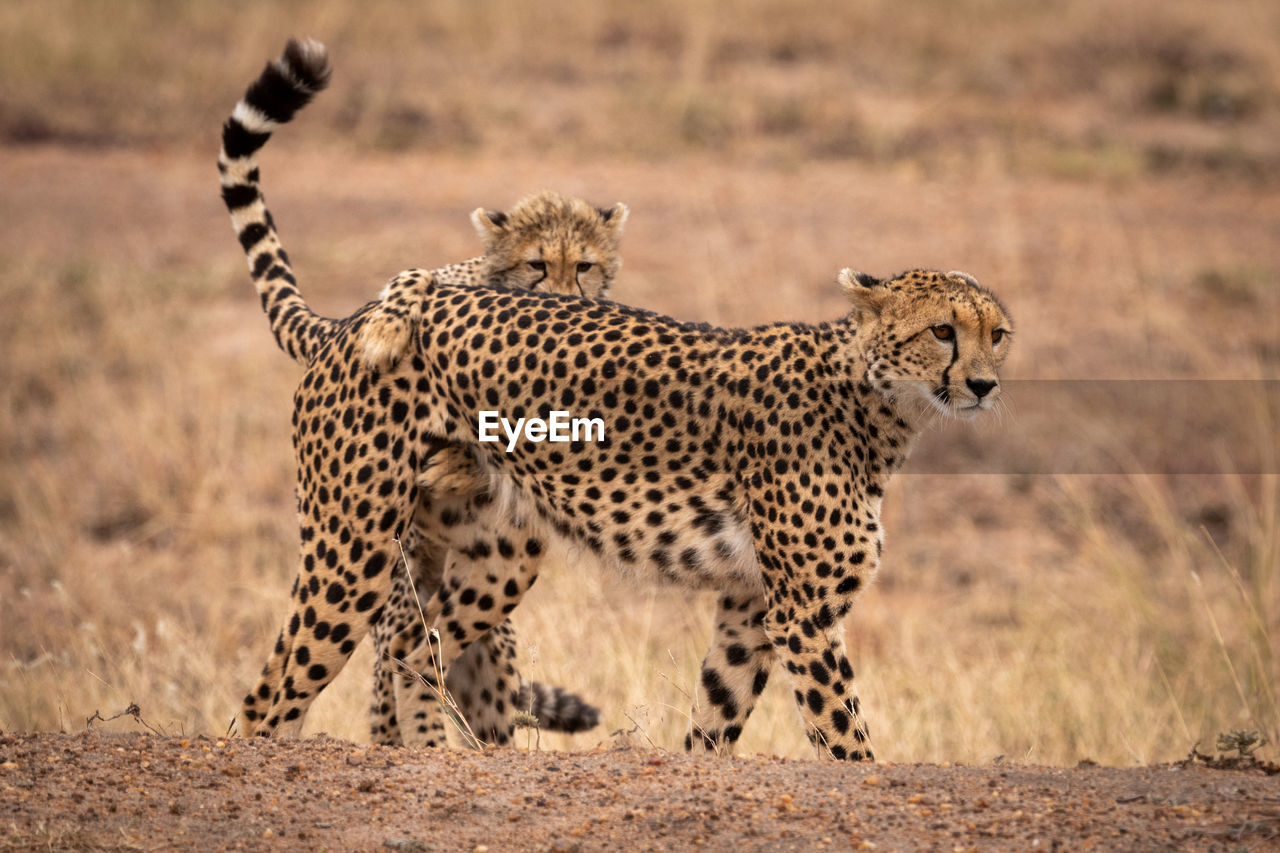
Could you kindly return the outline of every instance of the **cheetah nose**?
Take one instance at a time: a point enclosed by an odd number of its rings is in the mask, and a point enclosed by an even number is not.
[[[967,387],[980,399],[984,397],[997,386],[997,382],[992,380],[984,379],[974,379],[970,378],[965,380]]]

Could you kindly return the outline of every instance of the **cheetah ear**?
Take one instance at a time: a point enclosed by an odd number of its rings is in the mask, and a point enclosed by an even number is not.
[[[471,220],[478,234],[487,247],[504,234],[509,221],[507,214],[500,211],[487,211],[482,207],[472,211]]]
[[[615,236],[620,235],[622,231],[629,214],[629,209],[623,202],[618,202],[611,208],[598,208],[598,212],[603,222],[607,224]]]
[[[878,316],[889,293],[883,282],[871,275],[846,268],[839,273],[837,280],[845,294],[851,299],[855,313],[862,317],[867,315]]]
[[[851,268],[843,268],[836,279],[846,293],[851,295],[855,292],[863,289],[881,286],[883,282],[871,275],[850,269]]]
[[[981,287],[977,279],[973,276],[965,272],[957,270],[947,272],[947,278],[959,279],[974,287]]]

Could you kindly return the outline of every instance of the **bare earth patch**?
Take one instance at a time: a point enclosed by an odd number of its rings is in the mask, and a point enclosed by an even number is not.
[[[482,753],[365,746],[331,738],[273,741],[87,732],[80,734],[0,734],[0,849],[132,850],[137,849],[562,850],[665,849],[997,849],[1254,850],[1280,847],[1280,777],[1255,770],[1216,770],[1196,764],[1126,768],[886,764],[855,766],[756,756],[719,760],[623,747],[576,754],[505,749]]]

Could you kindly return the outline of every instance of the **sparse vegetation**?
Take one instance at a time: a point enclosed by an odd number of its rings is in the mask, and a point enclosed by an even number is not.
[[[617,298],[686,318],[729,324],[833,317],[841,305],[831,277],[843,265],[884,273],[919,264],[969,270],[998,289],[1019,323],[1011,375],[1025,379],[1276,378],[1280,213],[1273,196],[1280,173],[1280,8],[1272,3],[959,3],[828,5],[748,3],[730,20],[706,4],[440,2],[376,14],[338,4],[16,3],[0,9],[0,300],[0,730],[79,730],[95,708],[109,714],[138,701],[148,723],[169,734],[222,734],[269,647],[294,568],[293,477],[287,418],[297,367],[274,349],[216,195],[214,133],[243,86],[292,31],[329,40],[339,69],[331,91],[264,156],[267,190],[309,297],[330,314],[353,310],[400,267],[456,261],[476,251],[465,214],[547,186],[632,207]],[[1219,476],[1174,476],[1123,467],[1106,476],[907,473],[887,495],[885,568],[847,624],[878,753],[895,761],[1169,762],[1233,729],[1280,738],[1280,466],[1239,474],[1225,458]],[[526,674],[581,690],[606,711],[600,730],[574,739],[541,732],[543,748],[592,746],[622,728],[640,745],[678,746],[711,615],[710,600],[629,586],[590,567],[545,575],[515,617],[525,643],[538,651]],[[315,707],[309,730],[365,740],[370,663],[366,646]],[[742,750],[808,756],[779,673],[743,736]],[[931,441],[956,456],[1001,436],[993,422]],[[1091,438],[1062,423],[1044,433],[1045,452]],[[1258,414],[1259,459],[1278,430]]]
[[[1195,766],[1199,765],[1218,770],[1237,770],[1260,771],[1268,776],[1280,775],[1280,763],[1260,759],[1256,752],[1269,744],[1268,739],[1257,731],[1243,730],[1233,730],[1218,734],[1216,745],[1216,754],[1205,754],[1199,751],[1199,744],[1193,746],[1187,758],[1179,764],[1183,766]]]
[[[1268,743],[1267,739],[1255,731],[1233,730],[1233,731],[1219,734],[1217,741],[1217,748],[1220,753],[1236,752],[1236,758],[1243,759],[1255,758],[1255,751]]]
[[[58,143],[90,147],[194,143],[212,138],[207,119],[225,110],[226,68],[251,69],[266,61],[287,32],[323,34],[342,70],[342,93],[316,106],[312,127],[363,151],[534,151],[572,157],[657,157],[711,150],[783,165],[816,157],[921,166],[933,173],[967,173],[995,158],[1015,174],[1050,170],[1072,177],[1209,169],[1252,180],[1269,178],[1279,165],[1272,141],[1280,132],[1280,50],[1271,36],[1280,26],[1280,12],[1265,0],[1236,0],[1223,4],[1132,2],[1119,9],[1102,2],[924,2],[905,9],[881,0],[845,7],[818,0],[754,0],[727,14],[713,3],[625,0],[599,7],[574,0],[552,3],[440,2],[409,10],[392,3],[357,8],[340,2],[174,6],[155,0],[132,0],[107,6],[87,0],[15,0],[0,11],[0,136],[11,144]]]

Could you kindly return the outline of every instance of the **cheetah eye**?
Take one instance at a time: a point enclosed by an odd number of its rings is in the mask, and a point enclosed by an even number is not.
[[[588,272],[596,265],[591,262],[579,262],[577,265],[577,271],[580,275]]]
[[[527,263],[529,267],[538,272],[545,273],[547,269],[546,261],[538,260],[536,261],[528,261]]]
[[[998,344],[1002,341],[1006,334],[1005,330],[1001,329],[994,329],[991,334],[991,339],[993,346]]]
[[[942,324],[931,327],[932,334],[939,340],[944,341],[948,341],[953,339],[955,335],[954,328],[950,325]]]

